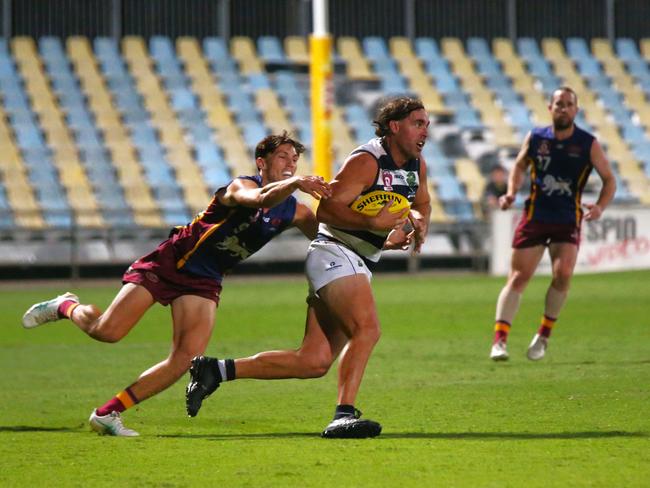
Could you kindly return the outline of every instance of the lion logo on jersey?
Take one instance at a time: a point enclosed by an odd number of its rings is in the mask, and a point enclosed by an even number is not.
[[[237,236],[230,236],[215,244],[214,247],[220,250],[228,251],[231,256],[237,256],[242,259],[246,259],[251,253],[245,248],[241,245]]]
[[[558,191],[558,195],[564,195],[571,196],[572,194],[569,180],[564,180],[558,177],[557,180],[553,175],[547,174],[543,179],[542,191],[548,195],[548,196],[552,196],[554,192]]]

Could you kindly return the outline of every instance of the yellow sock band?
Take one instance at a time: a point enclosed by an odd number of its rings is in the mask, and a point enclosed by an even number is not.
[[[552,329],[555,324],[557,319],[551,319],[544,315],[542,318],[541,323],[542,326],[547,328]]]
[[[130,408],[136,404],[136,403],[126,390],[123,390],[116,394],[116,398],[118,398],[125,408],[126,409]]]
[[[497,321],[495,325],[495,332],[504,332],[508,333],[511,329],[511,325],[505,322],[499,321]]]
[[[62,310],[63,313],[66,317],[71,318],[73,311],[81,304],[79,303],[72,303],[64,310]]]

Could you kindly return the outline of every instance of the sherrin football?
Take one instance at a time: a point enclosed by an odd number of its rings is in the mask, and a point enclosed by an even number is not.
[[[359,213],[369,216],[376,216],[382,208],[387,204],[392,201],[393,203],[389,210],[392,213],[405,213],[410,207],[410,203],[406,197],[397,193],[382,190],[378,190],[359,196],[349,207]]]

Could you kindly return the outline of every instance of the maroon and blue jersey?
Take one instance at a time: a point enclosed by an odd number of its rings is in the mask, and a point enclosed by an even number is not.
[[[200,276],[214,278],[220,281],[234,266],[260,249],[268,242],[291,225],[295,215],[297,203],[295,197],[290,196],[277,206],[267,209],[252,208],[243,206],[229,207],[220,203],[215,193],[207,209],[198,215],[190,224],[173,229],[169,240],[174,250],[177,269]],[[261,176],[240,176],[239,178],[255,181],[261,187]]]
[[[526,200],[524,215],[527,221],[557,224],[571,224],[579,226],[582,218],[581,199],[583,190],[593,166],[590,158],[590,154],[594,136],[576,126],[570,138],[560,140],[556,139],[551,126],[532,129],[527,157],[531,168],[531,182],[530,197]]]

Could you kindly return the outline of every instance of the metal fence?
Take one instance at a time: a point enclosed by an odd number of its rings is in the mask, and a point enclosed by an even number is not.
[[[474,36],[489,38],[500,37],[557,37],[562,38],[573,37],[627,37],[638,39],[649,36],[650,2],[645,0],[329,0],[330,30],[336,36],[406,36],[411,38],[421,36],[439,38],[447,36],[466,38]],[[125,35],[164,35],[174,37],[189,35],[198,37],[213,36],[228,37],[241,35],[255,37],[270,35],[282,37],[290,35],[307,35],[311,30],[311,0],[0,0],[0,24],[4,38],[19,35],[38,37],[49,35],[64,37],[72,35],[119,37]]]

